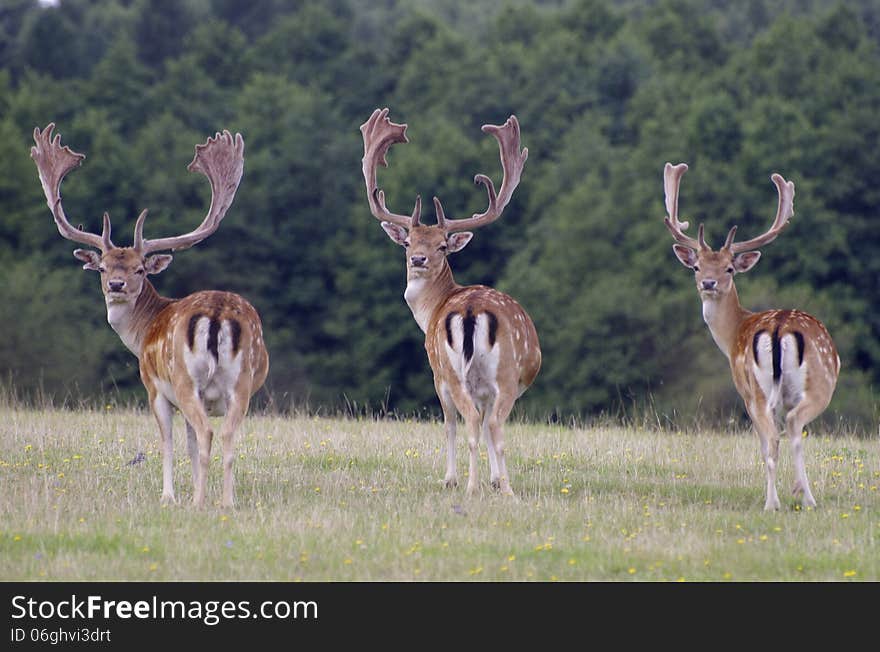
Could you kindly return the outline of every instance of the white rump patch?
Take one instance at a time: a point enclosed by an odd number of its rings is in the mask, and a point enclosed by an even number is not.
[[[464,345],[463,318],[459,313],[450,320],[450,328],[452,335],[452,347],[445,339],[445,349],[449,360],[462,386],[470,396],[477,408],[484,413],[490,409],[498,393],[497,372],[500,355],[500,349],[497,340],[494,345],[489,345],[489,317],[484,313],[479,313],[476,318],[473,339],[473,354],[470,360],[466,360],[464,354]]]
[[[757,343],[755,350],[757,361],[753,363],[753,373],[766,399],[768,405],[771,409],[775,409],[778,398],[773,378],[772,347],[772,335],[768,332],[763,332],[758,336]]]
[[[192,351],[188,346],[184,347],[184,362],[200,398],[209,414],[220,415],[225,413],[227,401],[237,383],[241,370],[241,349],[233,356],[232,347],[232,330],[228,319],[221,322],[217,338],[217,359],[208,348],[208,341],[211,320],[206,316],[198,320],[195,330]]]

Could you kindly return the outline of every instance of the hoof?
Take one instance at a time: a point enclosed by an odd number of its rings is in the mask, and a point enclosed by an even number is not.
[[[458,482],[456,478],[452,478],[450,479],[446,479],[444,484],[446,489],[454,489],[458,486]]]

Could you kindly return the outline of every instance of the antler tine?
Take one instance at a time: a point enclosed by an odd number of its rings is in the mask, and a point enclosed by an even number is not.
[[[664,187],[667,215],[664,219],[664,223],[676,241],[695,250],[707,248],[703,236],[703,226],[699,226],[699,238],[695,239],[682,232],[689,227],[689,222],[679,222],[678,217],[678,201],[681,178],[688,169],[687,164],[681,163],[676,165],[666,162],[664,169]]]
[[[421,202],[418,197],[411,217],[390,212],[386,206],[384,192],[377,187],[377,165],[387,166],[386,154],[393,143],[408,143],[406,134],[407,124],[392,123],[388,117],[389,108],[383,109],[375,109],[368,120],[360,126],[364,144],[364,155],[362,161],[362,168],[371,212],[377,219],[410,229],[419,223]]]
[[[793,202],[795,192],[793,181],[786,181],[779,173],[772,173],[771,179],[778,189],[778,204],[777,213],[771,228],[763,234],[746,242],[733,243],[731,237],[731,251],[735,254],[754,249],[773,241],[788,225],[790,218],[794,215]]]
[[[98,249],[104,252],[113,247],[110,237],[109,218],[105,217],[102,235],[93,234],[72,226],[68,220],[62,206],[60,192],[60,185],[66,174],[80,165],[85,155],[72,151],[68,146],[61,147],[60,143],[61,135],[51,136],[56,124],[50,123],[42,130],[35,128],[33,134],[35,145],[31,149],[31,156],[35,161],[46,200],[60,234],[66,239]]]
[[[503,178],[500,192],[496,193],[493,182],[487,175],[477,174],[474,178],[474,183],[482,183],[487,190],[489,203],[487,210],[483,213],[475,214],[470,218],[456,219],[445,219],[447,232],[480,228],[498,219],[511,198],[520,181],[523,166],[528,157],[528,148],[520,149],[520,128],[516,115],[511,115],[503,125],[483,125],[482,132],[491,134],[498,140],[503,173]]]
[[[135,247],[145,255],[152,252],[162,250],[179,250],[189,248],[213,234],[226,214],[233,200],[243,173],[244,151],[244,142],[240,133],[236,133],[234,137],[228,130],[224,130],[221,135],[219,131],[213,138],[209,137],[204,144],[196,145],[194,158],[188,166],[188,170],[204,174],[210,182],[212,194],[210,207],[204,220],[195,230],[183,235],[158,239],[147,240],[142,237],[143,222],[146,216],[146,211],[142,212],[138,219],[135,230]]]

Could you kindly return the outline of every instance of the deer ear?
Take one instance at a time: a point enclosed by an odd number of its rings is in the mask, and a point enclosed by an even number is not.
[[[72,253],[77,259],[85,263],[82,269],[97,271],[100,269],[101,256],[96,252],[91,250],[77,249]]]
[[[471,240],[474,234],[472,232],[465,231],[452,234],[447,237],[448,251],[450,253],[454,253],[463,249]]]
[[[163,271],[171,262],[173,257],[168,254],[158,254],[146,258],[144,262],[144,268],[147,274],[157,274]]]
[[[393,241],[402,246],[406,246],[405,242],[408,236],[408,233],[406,229],[398,225],[384,221],[381,224],[382,228]]]
[[[697,263],[698,257],[696,252],[689,247],[678,244],[674,244],[673,249],[676,256],[685,267],[692,269]]]
[[[750,252],[746,252],[736,255],[733,260],[733,266],[737,273],[742,273],[748,271],[757,263],[761,255],[760,251],[752,251]]]

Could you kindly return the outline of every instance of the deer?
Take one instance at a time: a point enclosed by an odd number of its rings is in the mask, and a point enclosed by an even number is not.
[[[387,166],[386,154],[393,143],[408,143],[407,125],[390,122],[388,108],[376,109],[361,127],[364,145],[362,167],[370,210],[390,239],[405,248],[407,285],[403,296],[425,338],[424,343],[443,414],[446,439],[446,461],[445,486],[452,489],[458,485],[455,443],[459,413],[468,427],[469,464],[467,494],[472,495],[478,486],[478,447],[481,434],[487,446],[491,486],[505,495],[513,495],[506,464],[503,426],[518,399],[534,381],[541,367],[541,352],[535,324],[520,304],[508,295],[485,285],[461,286],[454,280],[447,256],[462,250],[472,240],[473,230],[499,219],[518,185],[529,149],[520,149],[520,127],[514,114],[502,126],[484,125],[482,131],[495,137],[499,144],[503,174],[502,185],[497,193],[491,178],[477,173],[473,182],[483,185],[488,193],[488,209],[469,218],[446,218],[440,199],[433,197],[437,224],[420,224],[421,198],[417,196],[412,215],[395,214],[387,208],[384,191],[377,187],[377,165]]]
[[[172,262],[171,254],[156,252],[184,250],[215,233],[231,204],[243,174],[244,144],[242,136],[225,130],[195,147],[195,155],[187,170],[205,174],[211,185],[211,204],[204,219],[195,230],[179,236],[151,239],[142,236],[147,210],[142,211],[135,222],[133,246],[116,246],[111,239],[110,215],[104,211],[101,235],[71,225],[62,206],[60,186],[67,173],[80,165],[85,156],[61,145],[60,133],[53,138],[54,122],[43,129],[35,128],[31,152],[47,202],[61,237],[90,248],[74,250],[73,256],[83,263],[83,269],[99,272],[109,323],[124,345],[138,358],[140,376],[160,433],[163,471],[162,504],[174,503],[172,422],[175,407],[181,411],[186,423],[188,453],[192,463],[193,505],[204,507],[213,430],[208,416],[225,416],[221,428],[223,478],[221,507],[234,507],[233,461],[236,430],[245,417],[252,397],[267,378],[269,360],[258,312],[243,296],[225,291],[199,291],[178,300],[161,296],[147,277],[162,272]]]
[[[676,165],[667,162],[664,169],[664,186],[667,215],[663,221],[676,243],[673,247],[675,255],[684,266],[694,271],[696,286],[702,302],[702,314],[716,344],[728,359],[734,383],[758,436],[766,477],[765,510],[772,511],[781,508],[776,486],[781,423],[791,446],[795,478],[793,496],[800,496],[802,508],[815,508],[817,503],[811,491],[804,462],[804,440],[807,435],[806,426],[824,411],[832,399],[841,365],[837,349],[826,327],[812,315],[799,310],[775,309],[753,312],[741,307],[733,276],[752,270],[762,254],[757,249],[773,241],[788,226],[793,215],[794,184],[775,172],[770,176],[778,192],[777,213],[769,230],[747,241],[735,242],[737,226],[731,228],[722,247],[716,251],[706,244],[703,224],[699,225],[697,239],[684,234],[690,223],[678,220],[678,203],[680,180],[689,167],[683,163]]]

